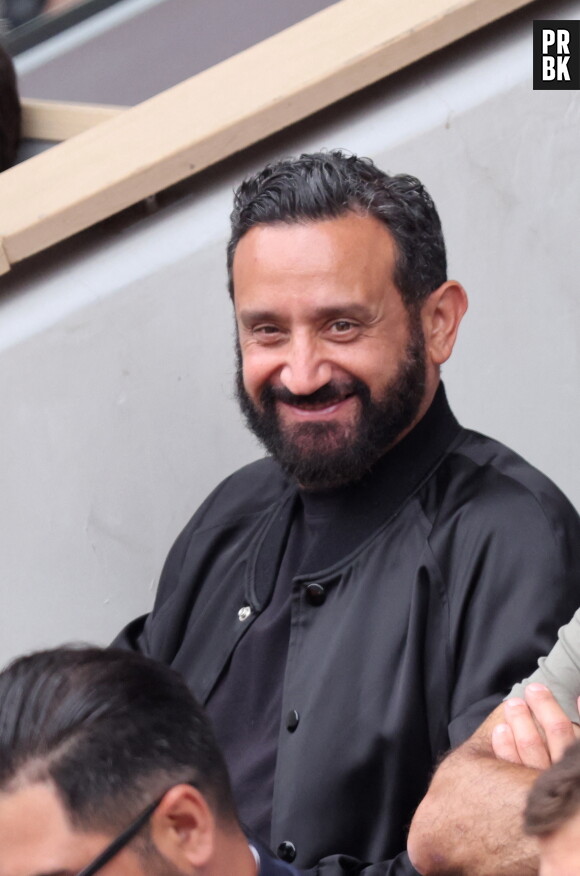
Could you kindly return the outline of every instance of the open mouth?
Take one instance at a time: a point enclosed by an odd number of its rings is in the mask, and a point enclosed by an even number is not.
[[[331,416],[346,406],[350,399],[355,398],[354,393],[350,393],[343,396],[331,400],[317,401],[313,402],[304,400],[290,402],[279,400],[278,405],[290,410],[295,415],[302,418],[319,419],[325,417]]]

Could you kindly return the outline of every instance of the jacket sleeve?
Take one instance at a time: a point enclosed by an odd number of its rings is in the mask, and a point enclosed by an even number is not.
[[[535,498],[522,489],[489,506],[485,500],[475,503],[468,522],[452,550],[453,556],[449,568],[450,600],[451,703],[448,730],[452,748],[464,741],[510,690],[514,682],[529,674],[540,655],[548,653],[555,641],[558,627],[570,618],[580,602],[580,529],[577,515],[563,497],[558,513],[550,513]]]
[[[487,507],[484,495],[466,511],[460,520],[453,519],[454,529],[443,534],[435,548],[440,577],[448,596],[449,624],[449,698],[448,731],[451,746],[456,746],[470,735],[508,692],[516,679],[524,677],[536,664],[538,655],[548,653],[555,639],[558,627],[568,619],[580,603],[580,523],[574,510],[564,499],[555,516],[548,514],[528,492],[509,490],[505,502],[494,501]],[[327,856],[308,872],[308,876],[411,876],[416,873],[405,852],[392,859],[368,864],[343,855]],[[569,643],[571,637],[565,633],[564,639]]]

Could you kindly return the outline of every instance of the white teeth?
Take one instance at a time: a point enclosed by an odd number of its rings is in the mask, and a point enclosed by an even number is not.
[[[342,398],[336,399],[322,403],[314,404],[304,404],[298,405],[296,406],[304,410],[323,410],[336,405],[345,400],[346,397]]]

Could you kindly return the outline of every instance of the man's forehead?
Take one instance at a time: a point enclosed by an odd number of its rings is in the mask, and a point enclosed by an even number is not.
[[[310,283],[313,292],[317,282],[326,283],[330,282],[339,289],[343,286],[345,294],[358,286],[378,285],[383,289],[393,281],[396,252],[392,236],[384,224],[374,217],[349,213],[334,219],[287,224],[258,225],[249,230],[240,240],[234,257],[233,268],[234,302],[237,306],[241,294],[245,295],[248,290],[268,292],[283,288],[286,295],[294,284]]]

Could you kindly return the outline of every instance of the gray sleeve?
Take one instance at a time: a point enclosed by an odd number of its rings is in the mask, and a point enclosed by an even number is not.
[[[580,723],[577,700],[580,695],[580,609],[578,609],[569,623],[559,629],[557,642],[546,657],[541,657],[538,661],[538,668],[532,675],[513,687],[508,697],[523,697],[525,686],[532,682],[542,683],[550,689],[561,706],[571,720],[576,723]]]

